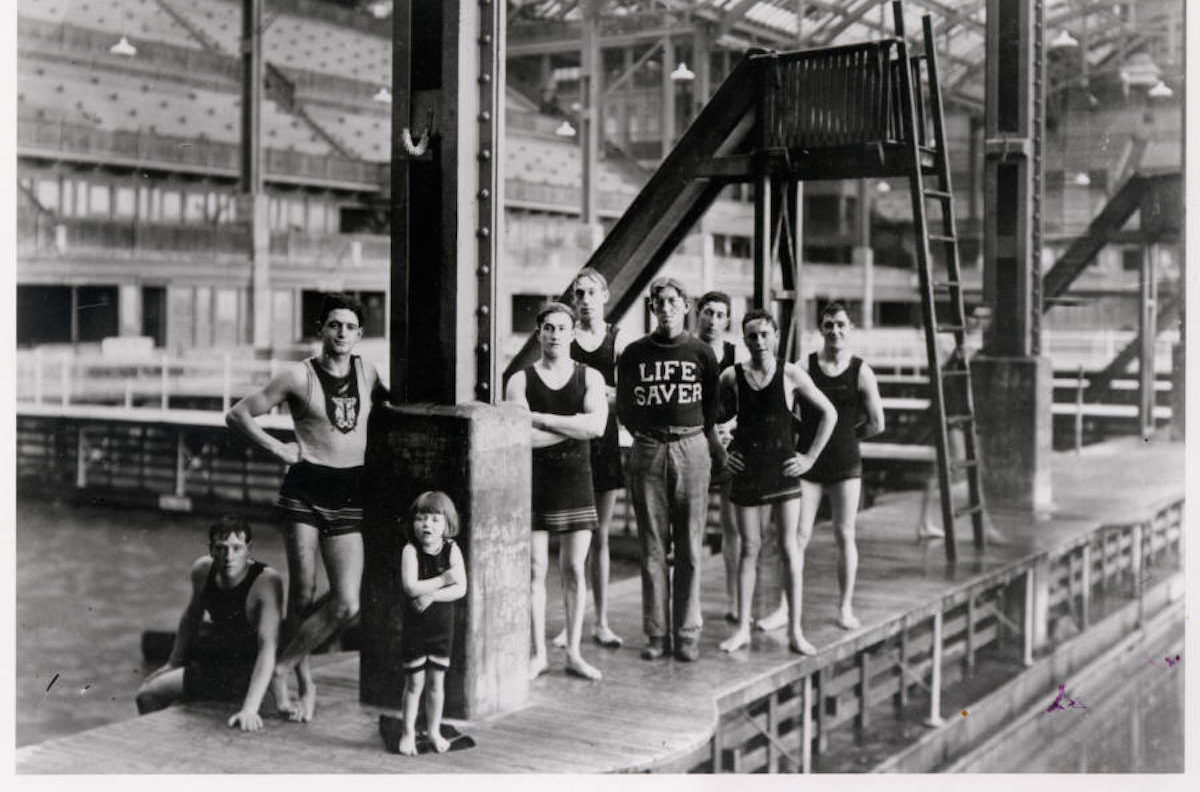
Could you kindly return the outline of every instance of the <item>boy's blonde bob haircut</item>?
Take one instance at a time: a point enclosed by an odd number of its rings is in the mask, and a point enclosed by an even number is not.
[[[445,537],[450,538],[458,535],[459,529],[459,518],[457,510],[452,500],[442,491],[426,491],[419,495],[413,502],[409,511],[409,529],[411,535],[416,515],[423,513],[436,513],[444,516],[446,524]]]

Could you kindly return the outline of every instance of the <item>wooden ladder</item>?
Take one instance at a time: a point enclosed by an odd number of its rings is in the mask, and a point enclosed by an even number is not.
[[[969,367],[965,347],[966,323],[951,177],[931,17],[923,17],[924,52],[909,57],[906,42],[900,53],[908,68],[900,68],[903,124],[908,151],[908,163],[924,334],[928,364],[932,408],[936,416],[934,433],[946,556],[949,563],[956,560],[955,526],[960,518],[970,515],[976,548],[982,550],[985,542],[984,518],[977,453],[976,424]],[[968,502],[955,504],[952,491],[953,475],[964,470],[968,484]],[[933,141],[928,141],[921,78],[923,62],[929,89],[928,115],[933,123]],[[944,363],[937,344],[938,333],[952,333],[955,349]],[[897,37],[905,41],[903,13],[899,1],[893,4]],[[931,202],[939,207],[940,227],[931,231],[927,209]],[[959,448],[951,448],[951,432],[959,430],[963,439]],[[935,246],[942,252],[942,267],[930,251]]]

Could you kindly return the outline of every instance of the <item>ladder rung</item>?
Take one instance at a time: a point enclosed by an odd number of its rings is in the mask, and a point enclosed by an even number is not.
[[[969,375],[969,369],[963,368],[953,368],[949,369],[943,369],[941,373],[943,377],[947,377],[956,376],[960,377]]]
[[[964,459],[951,462],[949,466],[952,471],[964,470],[966,469],[978,467],[978,461],[974,459]]]
[[[968,514],[981,513],[983,512],[983,506],[979,503],[973,503],[955,509],[953,513],[954,518],[956,519]]]
[[[927,238],[929,241],[945,243],[952,243],[957,241],[957,236],[938,234],[928,234]]]
[[[952,281],[934,281],[933,286],[936,289],[944,289],[961,287],[961,281],[954,280]]]
[[[959,415],[947,416],[946,423],[949,426],[962,426],[971,423],[975,420],[973,414],[963,414]]]
[[[945,200],[951,200],[953,195],[949,192],[943,190],[929,189],[924,190],[924,194],[929,197]]]
[[[937,147],[922,144],[918,146],[918,147],[921,152],[933,154],[939,153]]]
[[[963,332],[966,328],[961,325],[938,325],[936,329],[936,333],[951,332]]]

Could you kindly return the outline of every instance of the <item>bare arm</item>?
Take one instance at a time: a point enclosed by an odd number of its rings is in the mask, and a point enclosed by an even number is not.
[[[245,397],[232,407],[226,415],[226,425],[241,435],[252,444],[278,459],[286,464],[294,464],[300,461],[299,447],[294,443],[284,443],[263,430],[254,419],[269,412],[273,408],[287,400],[291,395],[299,395],[306,381],[302,365],[298,364],[274,377],[261,389]]]
[[[465,569],[465,565],[461,551],[456,543],[451,548],[451,567],[441,578],[449,577],[450,581],[435,591],[430,596],[433,602],[451,602],[462,598],[467,593],[467,581]]]
[[[519,371],[510,378],[505,389],[505,401],[522,406],[528,410],[529,406],[525,394],[526,384],[525,371]],[[534,425],[531,428],[531,447],[540,448],[549,446],[562,442],[563,437]]]
[[[858,384],[866,412],[866,422],[858,428],[859,437],[868,438],[875,436],[883,432],[885,427],[884,411],[876,377],[872,369],[864,362],[860,368]]]
[[[205,556],[196,560],[191,567],[190,574],[192,589],[191,597],[180,618],[171,652],[165,664],[154,672],[148,679],[175,668],[180,668],[186,663],[198,633],[203,614],[201,595],[212,561],[211,556]]]
[[[814,383],[806,371],[794,364],[788,363],[785,368],[785,373],[794,392],[805,398],[822,412],[813,441],[807,452],[799,452],[784,463],[784,471],[787,476],[799,476],[812,467],[833,433],[838,417],[836,408]]]
[[[401,583],[405,595],[412,599],[431,594],[440,589],[458,582],[457,573],[452,561],[451,568],[441,575],[423,580],[419,579],[417,548],[411,544],[406,544],[402,551],[401,566]],[[456,544],[453,550],[458,550]]]
[[[732,439],[732,429],[736,424],[738,409],[738,397],[736,377],[736,368],[728,367],[722,371],[719,381],[720,410],[718,418],[719,423],[715,427],[718,437],[723,445],[728,447]],[[745,463],[736,449],[731,451],[727,449],[726,464],[735,473],[741,473],[745,468]]]
[[[282,580],[278,573],[269,568],[262,572],[252,586],[247,605],[252,623],[256,624],[257,638],[257,653],[248,688],[240,711],[228,719],[229,727],[238,726],[244,731],[257,731],[263,726],[259,710],[271,680],[275,665],[282,614]]]
[[[531,412],[531,418],[534,428],[544,430],[571,439],[590,439],[599,437],[603,434],[607,421],[608,408],[605,396],[605,386],[602,375],[594,369],[588,367],[585,371],[586,381],[586,388],[582,412],[574,415],[560,415],[535,412]]]

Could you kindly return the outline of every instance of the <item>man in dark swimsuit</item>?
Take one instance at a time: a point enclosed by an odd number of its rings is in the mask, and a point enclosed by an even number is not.
[[[586,598],[585,561],[597,523],[588,441],[602,435],[608,417],[604,380],[600,372],[570,359],[570,347],[576,326],[573,309],[561,303],[550,303],[537,314],[538,337],[542,352],[540,360],[512,376],[506,387],[506,400],[530,408],[533,455],[531,566],[531,618],[533,649],[529,675],[534,678],[547,668],[545,625],[545,580],[550,532],[560,537],[559,564],[562,575],[567,637],[566,671],[593,681],[601,678],[601,672],[582,659],[580,644]]]
[[[252,531],[244,519],[227,514],[209,528],[209,554],[197,559],[191,567],[192,596],[180,620],[172,650],[166,663],[147,677],[135,695],[139,715],[161,710],[179,699],[241,701],[241,708],[227,720],[229,727],[237,726],[244,731],[257,731],[263,727],[259,710],[272,678],[282,614],[282,580],[277,571],[250,558]],[[207,614],[211,621],[207,632],[201,632],[202,618]]]
[[[737,629],[720,647],[730,653],[750,643],[751,611],[762,533],[773,516],[786,571],[785,599],[788,607],[789,645],[794,652],[815,655],[815,647],[803,637],[801,626],[802,582],[805,549],[810,535],[796,532],[800,516],[801,476],[811,467],[833,431],[838,412],[797,364],[777,362],[778,330],[774,317],[764,310],[752,310],[743,319],[744,340],[752,358],[749,364],[737,364],[721,374],[722,418],[736,414],[739,421],[729,448],[729,467],[734,472],[730,497],[735,507],[740,532],[739,617]],[[795,398],[799,395],[809,400],[821,413],[806,453],[796,452],[793,427]]]

